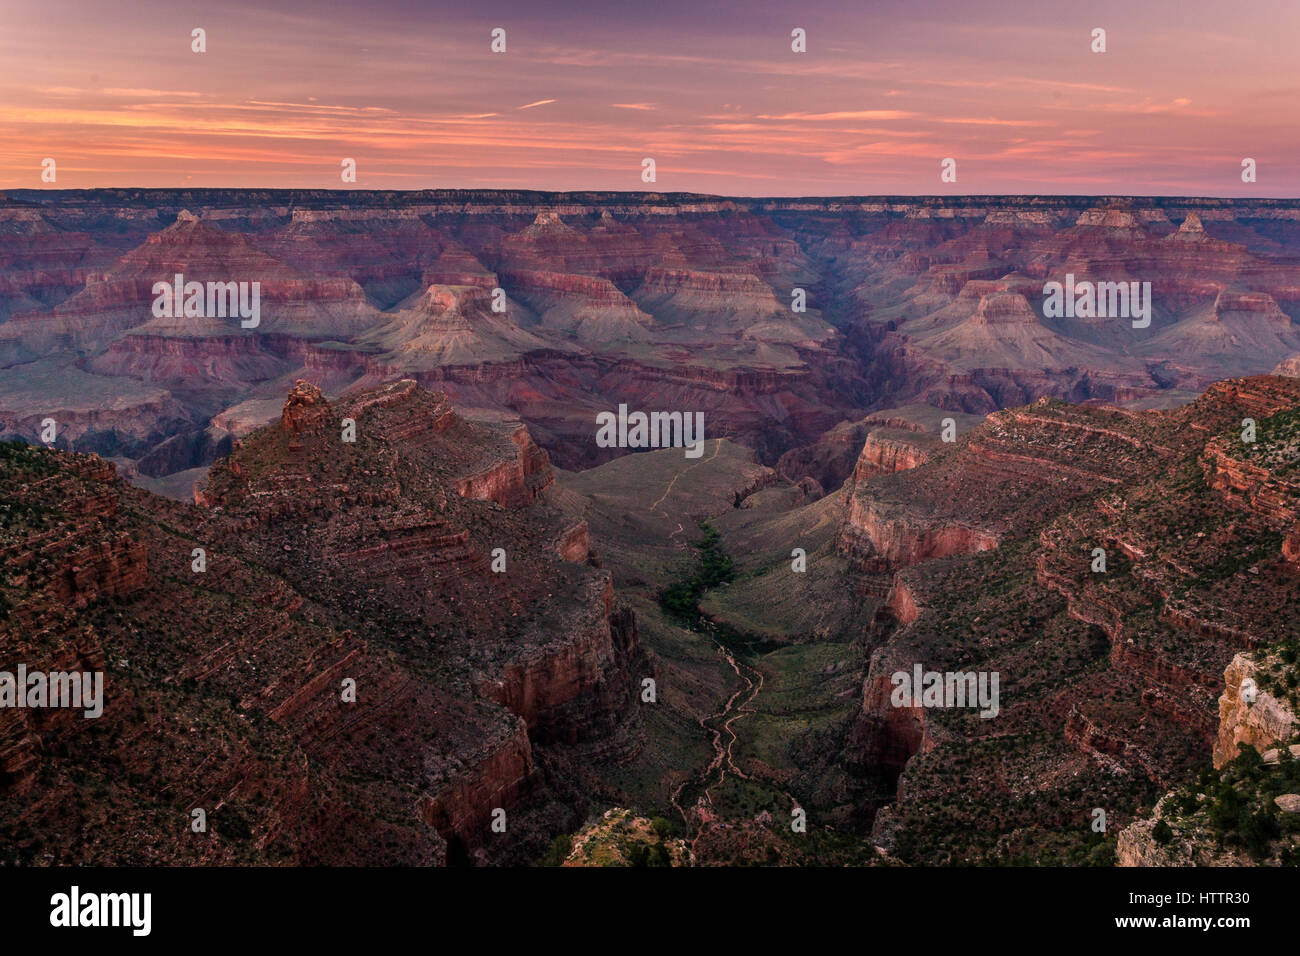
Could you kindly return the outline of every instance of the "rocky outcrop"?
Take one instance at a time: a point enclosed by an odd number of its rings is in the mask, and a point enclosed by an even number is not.
[[[586,521],[579,521],[563,531],[555,546],[557,552],[564,560],[579,563],[585,563],[590,559],[592,554],[589,530]]]
[[[852,475],[853,480],[857,482],[881,474],[888,474],[916,467],[929,459],[929,452],[917,442],[899,438],[886,437],[877,431],[871,431],[865,438]]]
[[[1158,801],[1152,817],[1135,821],[1121,829],[1116,840],[1116,867],[1221,867],[1251,865],[1248,855],[1231,848],[1219,848],[1207,833],[1184,836],[1176,834],[1164,842],[1157,839],[1154,832],[1157,824],[1170,810],[1169,796]]]
[[[1279,743],[1293,739],[1300,725],[1291,706],[1260,687],[1263,670],[1251,654],[1237,654],[1223,673],[1223,693],[1219,700],[1219,723],[1213,750],[1214,768],[1221,771],[1240,756],[1239,746],[1248,746],[1260,754],[1266,774],[1278,764]],[[1198,811],[1190,815],[1176,806],[1177,791],[1162,796],[1150,818],[1140,819],[1125,827],[1118,835],[1116,850],[1117,866],[1251,866],[1260,862],[1237,845],[1226,845],[1220,833],[1207,826]],[[1287,813],[1300,811],[1300,798],[1285,793],[1274,801],[1276,811]],[[1166,833],[1159,837],[1156,832],[1157,824],[1163,820]],[[1300,756],[1300,745],[1291,745],[1292,757]]]
[[[920,609],[915,594],[904,577],[896,573],[886,601],[884,605],[900,626],[905,626],[912,623],[920,617]]]
[[[464,497],[492,501],[504,507],[521,507],[530,504],[553,482],[553,474],[547,454],[536,445],[526,427],[519,425],[508,436],[515,447],[515,456],[495,461],[484,469],[457,481],[455,490]]]
[[[1142,805],[1187,777],[1212,754],[1220,767],[1243,741],[1263,750],[1296,733],[1294,722],[1278,710],[1277,692],[1290,678],[1275,666],[1256,676],[1257,701],[1247,705],[1238,688],[1260,647],[1300,636],[1289,607],[1295,582],[1287,543],[1296,497],[1273,453],[1286,445],[1291,411],[1300,406],[1300,391],[1275,377],[1225,382],[1177,411],[1138,414],[1045,401],[995,414],[917,467],[851,484],[840,538],[857,596],[879,603],[866,637],[872,661],[861,714],[840,755],[851,764],[867,746],[898,773],[894,796],[873,824],[873,838],[909,861],[1050,859],[1026,834],[1050,832],[1070,844],[1086,832],[1074,796],[1081,785],[1115,819],[1117,807]],[[928,669],[999,674],[1002,699],[998,716],[987,719],[937,706],[916,714],[881,703],[894,662],[903,672],[919,661]],[[1154,820],[1121,838],[1121,860],[1207,862],[1215,855],[1182,858],[1183,837],[1161,843],[1151,836]],[[1236,458],[1231,443],[1248,411],[1263,424],[1259,457]],[[995,536],[996,548],[941,536],[955,526]],[[993,819],[997,838],[968,834],[954,819]],[[1042,746],[1022,753],[1004,744],[1021,733],[1041,735]]]
[[[645,670],[634,617],[613,592],[609,574],[590,567],[588,530],[549,499],[550,462],[518,423],[477,423],[461,418],[446,400],[405,381],[330,402],[316,385],[300,379],[284,402],[279,420],[246,436],[212,470],[194,508],[128,487],[100,458],[0,444],[0,488],[9,533],[0,542],[0,670],[11,663],[107,671],[105,713],[96,721],[10,708],[0,712],[0,841],[22,860],[30,841],[10,838],[25,826],[62,858],[98,862],[250,862],[434,864],[530,860],[586,811],[581,798],[558,816],[555,766],[632,757],[642,745],[633,678]],[[110,819],[92,832],[74,825],[96,785],[72,786],[65,769],[72,753],[80,779],[117,781],[94,798]],[[191,842],[186,825],[190,807],[206,809],[213,839]],[[494,840],[490,825],[497,810],[510,814],[509,836]],[[57,648],[28,634],[65,634]],[[339,423],[351,418],[356,441],[344,441]],[[81,747],[87,724],[94,724],[94,748]],[[504,550],[507,565],[494,568],[489,552]]]
[[[889,698],[895,687],[889,678],[894,671],[905,671],[910,674],[913,666],[909,663],[897,666],[887,666],[883,658],[873,658],[870,670],[863,684],[862,707],[865,725],[857,731],[861,736],[866,762],[873,766],[885,768],[899,774],[914,754],[933,748],[933,741],[928,735],[925,709],[919,707],[894,707]]]
[[[1294,482],[1263,465],[1252,462],[1237,452],[1240,442],[1216,438],[1206,444],[1200,463],[1207,482],[1227,502],[1256,516],[1276,530],[1292,528],[1300,518],[1300,483]]]
[[[525,719],[531,738],[542,744],[581,745],[599,750],[602,742],[611,742],[633,704],[631,676],[625,668],[638,652],[635,620],[629,613],[615,613],[613,588],[608,577],[593,583],[587,598],[592,602],[577,619],[566,624],[564,641],[538,645],[537,649],[508,663],[502,671],[482,677],[478,691]]]
[[[460,847],[462,853],[473,843],[482,842],[473,835],[489,832],[494,813],[518,806],[528,795],[535,778],[535,769],[530,739],[523,720],[515,720],[501,739],[486,742],[474,753],[458,755],[457,760],[445,767],[434,767],[430,793],[421,799],[419,810],[426,821]]]
[[[957,523],[935,522],[921,514],[888,508],[856,494],[851,500],[839,540],[839,546],[857,568],[866,571],[882,572],[917,564],[925,561],[988,550],[998,545],[998,536],[985,530]]]
[[[1283,559],[1294,565],[1300,565],[1300,524],[1297,524],[1283,540],[1281,552]]]
[[[1292,737],[1300,728],[1300,721],[1287,702],[1280,700],[1259,686],[1261,679],[1258,665],[1249,654],[1237,654],[1224,672],[1224,691],[1219,700],[1219,725],[1213,753],[1215,767],[1220,768],[1238,756],[1238,745],[1247,744],[1261,753]]]
[[[54,593],[60,598],[80,607],[100,597],[119,597],[138,591],[143,585],[147,571],[147,551],[142,543],[132,540],[129,535],[119,534],[109,540],[79,548],[67,557],[70,563],[62,575]]]
[[[332,421],[333,414],[320,389],[313,385],[300,379],[286,397],[281,416],[281,427],[289,432],[294,433],[321,428]]]

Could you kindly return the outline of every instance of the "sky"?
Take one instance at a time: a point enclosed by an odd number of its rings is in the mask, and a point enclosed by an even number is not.
[[[1118,2],[935,0],[748,2],[697,0],[474,2],[256,2],[0,0],[0,189],[122,187],[598,189],[773,196],[1060,194],[1300,197],[1300,3],[1295,0],[1125,0]],[[941,182],[941,162],[955,159],[956,182]],[[1094,28],[1106,30],[1106,53],[1092,52]],[[1256,160],[1257,182],[1241,181],[1245,158]],[[505,29],[505,53],[491,51],[493,29]],[[206,31],[206,53],[191,51],[195,28]],[[795,28],[806,31],[806,53],[791,50]],[[356,162],[355,184],[341,179],[344,158]],[[655,161],[655,182],[642,181],[645,158]],[[54,159],[54,183],[41,181],[45,159]]]

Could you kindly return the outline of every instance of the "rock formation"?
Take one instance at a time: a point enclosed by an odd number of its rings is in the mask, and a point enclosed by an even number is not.
[[[1248,657],[1269,646],[1295,646],[1300,630],[1292,612],[1300,587],[1284,545],[1295,524],[1300,491],[1288,480],[1300,393],[1292,378],[1260,377],[1216,385],[1199,401],[1172,413],[1138,413],[1044,402],[999,413],[913,468],[851,482],[839,542],[860,591],[881,601],[859,718],[843,756],[894,774],[895,802],[877,815],[875,839],[906,861],[1037,859],[1036,840],[1064,840],[1085,853],[1090,810],[1101,805],[1116,822],[1167,790],[1213,753],[1220,766],[1243,741],[1262,750],[1296,733],[1289,709],[1262,685],[1254,703],[1244,704],[1238,689],[1254,667]],[[889,698],[889,676],[919,664],[928,670],[1000,673],[1002,710],[994,720],[950,708],[897,708]],[[1240,441],[1241,419],[1256,415],[1259,439],[1253,446]],[[1005,751],[1000,742],[1018,738],[1041,742]]]
[[[1259,687],[1262,677],[1260,669],[1248,654],[1236,654],[1224,673],[1224,691],[1219,700],[1219,725],[1214,747],[1214,765],[1219,769],[1238,756],[1239,745],[1250,745],[1262,754],[1282,742],[1288,742],[1300,729],[1300,720],[1287,702]]]
[[[582,821],[586,797],[568,791],[553,767],[627,758],[641,746],[635,684],[645,669],[635,619],[613,591],[608,573],[589,566],[585,526],[553,499],[550,463],[519,423],[479,424],[460,417],[447,400],[405,381],[330,402],[316,385],[300,380],[288,393],[279,422],[245,436],[196,493],[197,507],[161,499],[126,484],[102,458],[0,443],[0,475],[5,521],[0,543],[0,669],[93,669],[105,673],[104,715],[92,721],[64,712],[0,709],[0,828],[7,859],[94,863],[443,863],[527,861],[541,854],[554,833]],[[493,813],[510,814],[509,835],[493,839]],[[191,832],[190,810],[206,810],[209,832]],[[342,420],[356,425],[355,440],[345,440]]]
[[[0,204],[0,432],[24,436],[55,405],[69,418],[68,446],[140,462],[139,473],[158,477],[208,464],[223,451],[219,424],[274,405],[287,381],[307,376],[331,395],[408,376],[464,405],[520,416],[557,463],[572,468],[607,460],[591,440],[591,420],[600,410],[661,401],[704,413],[768,464],[884,404],[920,403],[978,415],[1048,397],[1164,406],[1225,376],[1264,373],[1300,350],[1300,335],[1290,322],[1300,296],[1284,256],[1300,242],[1300,210],[1286,200],[1094,200],[1066,197],[792,201],[607,194],[294,192],[272,196],[235,191],[14,191]],[[1150,281],[1155,312],[1149,330],[1119,320],[1044,320],[1043,285],[1069,272],[1084,281]],[[255,330],[217,317],[156,318],[150,312],[153,284],[181,274],[193,281],[259,281],[265,316]],[[129,399],[91,420],[75,399],[105,384]],[[837,466],[810,476],[829,489],[848,476]]]

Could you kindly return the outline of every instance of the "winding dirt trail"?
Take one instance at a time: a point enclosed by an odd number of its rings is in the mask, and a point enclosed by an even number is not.
[[[697,819],[700,806],[706,807],[709,812],[716,813],[711,791],[723,783],[728,772],[746,781],[754,781],[780,794],[794,810],[801,806],[800,801],[776,781],[761,776],[756,778],[744,772],[734,760],[732,749],[738,738],[732,724],[754,711],[752,706],[764,686],[764,676],[758,668],[740,661],[709,628],[709,635],[728,664],[745,684],[732,694],[722,709],[699,720],[699,725],[712,733],[714,756],[708,765],[679,785],[670,800],[687,827],[689,852],[694,860],[697,844],[709,828],[706,819]],[[679,799],[684,790],[693,785],[700,788],[692,808],[683,807]]]
[[[650,506],[649,511],[653,512],[657,510],[664,500],[668,497],[679,478],[683,475],[697,467],[712,462],[720,452],[722,438],[717,438],[715,442],[715,447],[712,455],[705,459],[695,462],[674,475],[669,482],[660,498]],[[684,530],[679,522],[677,530],[671,533],[668,538],[672,540]],[[672,519],[666,511],[658,511],[666,518]]]
[[[732,724],[753,711],[749,707],[762,689],[765,680],[760,670],[737,661],[735,656],[709,628],[709,636],[720,654],[745,684],[731,695],[721,710],[701,718],[697,723],[712,734],[713,758],[705,768],[679,785],[672,795],[671,801],[690,830],[691,816],[681,804],[679,798],[684,789],[693,784],[700,785],[702,789],[696,801],[697,805],[702,802],[712,808],[711,790],[724,781],[728,771],[745,780],[751,779],[734,761],[732,749],[738,738]],[[700,835],[698,831],[689,843],[692,853]],[[711,779],[716,771],[718,775],[716,780]]]
[[[732,653],[714,637],[716,644],[735,673],[745,681],[746,686],[735,693],[721,712],[714,718],[725,716],[720,729],[714,731],[715,758],[709,769],[725,764],[717,783],[723,782],[728,769],[742,779],[750,779],[734,762],[732,752],[737,736],[731,725],[749,712],[746,707],[755,700],[763,688],[764,678],[761,672],[747,665],[744,672]],[[720,745],[722,732],[730,736],[724,750]],[[736,702],[742,694],[746,695],[744,701]],[[709,796],[706,788],[705,797]]]
[[[724,781],[728,772],[743,780],[752,780],[735,761],[733,749],[738,739],[734,724],[753,711],[752,704],[764,687],[764,676],[758,668],[739,660],[718,636],[714,625],[701,616],[702,629],[695,633],[706,633],[728,665],[744,684],[731,694],[721,709],[698,720],[698,725],[712,734],[713,757],[703,769],[687,777],[674,791],[669,800],[683,820],[689,834],[692,828],[695,808],[702,804],[712,811],[714,807],[711,791]],[[671,519],[667,512],[659,509],[681,476],[695,467],[714,461],[721,449],[721,439],[716,439],[713,454],[675,474],[661,496],[649,509]],[[692,786],[700,788],[692,808],[682,807],[681,800],[682,792]],[[697,825],[688,843],[691,855],[705,828]],[[668,537],[673,541],[685,530],[679,521],[676,529]],[[782,788],[774,787],[795,806],[799,803]],[[679,546],[690,547],[684,543],[679,541]]]
[[[763,674],[749,665],[742,665],[720,640],[710,633],[710,639],[731,668],[745,684],[728,698],[722,709],[699,719],[699,725],[712,734],[715,755],[704,769],[681,782],[672,796],[672,803],[686,825],[690,826],[690,815],[680,803],[681,792],[693,784],[703,784],[696,802],[712,806],[712,798],[708,792],[726,779],[728,771],[747,781],[750,776],[737,766],[731,750],[736,745],[736,732],[731,725],[751,711],[745,710],[763,688]],[[711,780],[716,770],[719,779]]]

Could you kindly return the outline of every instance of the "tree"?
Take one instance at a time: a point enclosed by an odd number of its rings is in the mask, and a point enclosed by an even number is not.
[[[540,865],[556,867],[561,866],[568,857],[572,850],[572,838],[567,834],[561,834],[553,840],[547,853],[540,862]]]

